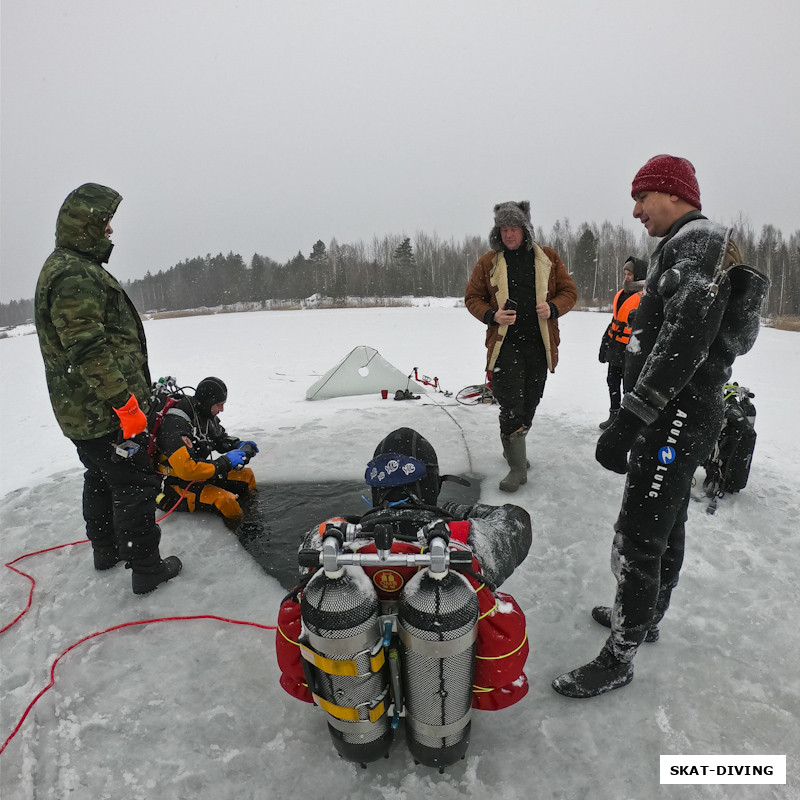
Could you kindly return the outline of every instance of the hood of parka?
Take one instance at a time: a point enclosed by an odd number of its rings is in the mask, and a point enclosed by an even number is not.
[[[86,255],[98,263],[104,263],[108,261],[114,245],[104,234],[107,226],[123,197],[114,190],[98,184],[87,183],[72,191],[65,200],[59,212],[56,225],[56,246],[76,251]]]

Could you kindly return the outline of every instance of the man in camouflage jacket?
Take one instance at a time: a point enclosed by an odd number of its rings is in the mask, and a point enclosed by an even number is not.
[[[73,191],[62,204],[56,224],[56,247],[42,268],[36,287],[34,315],[51,403],[62,432],[72,440],[86,469],[83,496],[83,512],[97,570],[108,569],[124,559],[133,570],[133,591],[144,594],[177,574],[182,564],[174,555],[162,560],[159,553],[160,530],[155,523],[156,497],[159,483],[144,448],[116,448],[124,440],[133,440],[145,431],[150,389],[145,333],[137,311],[117,280],[104,267],[112,250],[110,222],[122,198],[115,190],[96,184],[86,184]]]

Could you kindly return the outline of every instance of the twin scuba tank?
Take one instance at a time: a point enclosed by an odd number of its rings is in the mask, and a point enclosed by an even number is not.
[[[465,577],[449,567],[472,565],[471,551],[448,549],[449,531],[441,520],[425,527],[426,548],[396,542],[404,552],[392,552],[392,526],[376,524],[374,545],[354,552],[343,549],[348,525],[343,521],[328,521],[322,531],[322,550],[303,550],[300,554],[300,566],[321,567],[304,588],[300,604],[303,634],[298,639],[306,683],[315,701],[327,714],[328,731],[340,756],[363,764],[387,756],[400,716],[404,716],[407,745],[416,762],[441,769],[464,757],[469,743],[479,604],[476,593]],[[381,600],[376,585],[392,588],[402,585],[398,600]]]

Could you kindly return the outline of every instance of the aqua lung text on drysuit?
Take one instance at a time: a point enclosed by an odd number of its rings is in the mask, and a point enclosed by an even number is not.
[[[684,421],[689,416],[680,409],[676,409],[676,416],[672,423],[671,428],[667,437],[667,444],[671,446],[676,445],[682,432]],[[659,497],[663,480],[666,472],[672,460],[666,464],[659,463],[656,468],[648,497],[654,499]]]

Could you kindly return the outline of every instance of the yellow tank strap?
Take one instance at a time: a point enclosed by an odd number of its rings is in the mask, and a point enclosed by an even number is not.
[[[523,638],[519,646],[505,654],[491,657],[476,655],[476,659],[485,660],[500,660],[511,656],[518,652],[524,645],[527,640],[527,629]]]
[[[279,624],[277,627],[278,631],[285,640],[291,644],[296,645],[294,646],[299,646],[298,642],[285,634]]]
[[[316,694],[312,694],[315,701],[321,708],[332,716],[343,721],[356,722],[362,721],[360,717],[359,708],[338,706],[322,698]],[[368,718],[370,722],[375,722],[381,718],[386,712],[386,706],[383,700],[378,705],[368,711]]]
[[[495,602],[495,604],[483,614],[478,617],[479,621],[494,613],[498,606],[497,602]]]
[[[302,656],[322,672],[330,675],[355,677],[359,676],[358,666],[355,660],[335,660],[323,656],[302,643],[298,643]],[[386,656],[382,647],[376,655],[370,656],[370,673],[377,673],[384,666]]]

